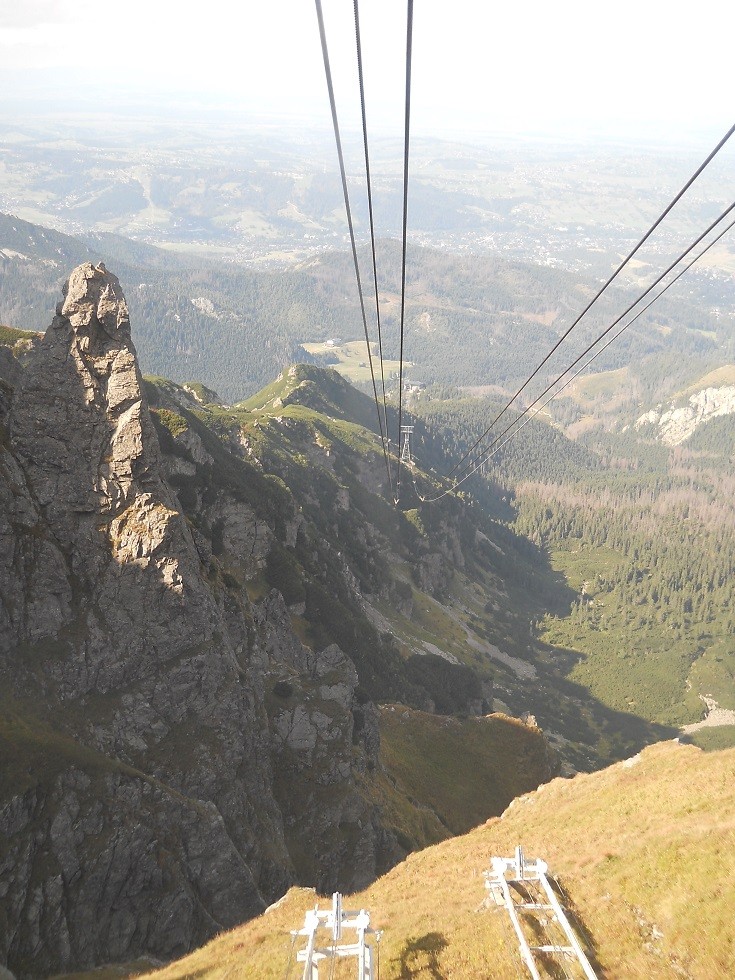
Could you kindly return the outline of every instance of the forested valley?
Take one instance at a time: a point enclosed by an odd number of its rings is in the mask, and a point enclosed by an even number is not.
[[[724,708],[735,709],[735,597],[732,584],[735,573],[735,483],[732,476],[733,425],[731,415],[705,423],[685,445],[669,448],[631,433],[595,431],[573,443],[547,422],[533,421],[484,463],[462,488],[549,556],[552,568],[563,575],[575,597],[563,613],[548,613],[533,628],[539,647],[566,651],[571,655],[569,676],[609,706],[667,725],[682,726],[703,716],[702,694],[712,697]],[[417,402],[419,419],[432,431],[447,458],[462,458],[502,408],[499,402],[466,398]],[[489,434],[452,477],[462,477],[482,447],[493,445]],[[508,412],[492,432],[509,426],[518,413]],[[735,729],[718,733],[732,742]]]
[[[22,329],[45,330],[65,275],[78,262],[103,259],[121,280],[130,309],[136,345],[145,371],[178,381],[199,380],[230,401],[245,398],[265,385],[287,365],[296,362],[335,363],[335,356],[311,357],[302,344],[335,339],[335,347],[364,337],[349,254],[327,251],[286,266],[242,266],[220,259],[177,253],[107,233],[75,238],[0,213],[0,323]],[[422,383],[509,389],[521,382],[592,294],[596,280],[560,269],[533,265],[498,255],[458,254],[414,246],[408,250],[409,276],[406,303],[406,349],[410,354],[410,377]],[[660,300],[645,327],[637,325],[598,360],[598,369],[612,370],[636,363],[636,394],[654,389],[661,374],[650,366],[667,360],[700,365],[702,372],[732,356],[735,342],[725,320],[698,297],[712,288],[705,276],[687,298]],[[386,359],[398,355],[399,288],[397,242],[382,242],[378,270]],[[634,292],[629,283],[610,304],[601,303],[599,316],[580,328],[576,354]],[[547,368],[553,377],[565,361],[553,359]],[[368,253],[360,254],[367,268]]]

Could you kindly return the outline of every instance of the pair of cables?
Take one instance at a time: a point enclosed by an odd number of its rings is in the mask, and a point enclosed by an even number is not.
[[[623,313],[599,334],[591,344],[546,387],[544,391],[532,402],[483,449],[478,450],[499,421],[570,334],[659,226],[735,132],[734,124],[709,154],[600,289],[468,450],[446,475],[449,479],[465,464],[464,469],[450,488],[431,498],[421,498],[425,503],[435,502],[453,492],[476,472],[552,400],[574,380],[697,261],[733,227],[732,222],[693,259],[599,350],[535,412],[521,426],[517,425],[548,394],[664,280],[735,209],[735,202],[727,208],[678,257]]]
[[[644,299],[647,294],[664,280],[707,236],[718,225],[735,209],[734,201],[668,268],[645,293],[641,296],[616,320],[567,368],[520,414],[501,432],[470,466],[463,476],[454,483],[452,487],[431,498],[420,496],[423,503],[434,503],[453,492],[498,453],[530,422],[567,388],[606,350],[697,262],[735,226],[735,220],[731,221],[654,296],[601,347],[580,366],[577,371],[555,390],[555,386],[616,326]]]
[[[382,413],[378,395],[353,223],[322,10],[321,0],[315,0],[323,57],[362,319],[381,443],[390,490],[395,504],[399,504],[401,481],[401,435],[403,415],[403,382],[408,191],[413,7],[413,0],[407,0],[406,68],[400,318],[397,462],[395,482],[392,475],[389,453],[390,444],[378,286],[374,220],[358,0],[353,0],[356,44],[372,261],[382,394]],[[560,388],[552,390],[685,259],[735,207],[735,203],[728,208],[611,324],[532,402],[485,448],[479,449],[498,423],[576,327],[628,265],[735,132],[734,124],[709,154],[572,323],[473,444],[446,474],[447,479],[462,470],[449,489],[432,498],[420,498],[426,502],[435,502],[458,488],[578,376],[662,295],[731,228],[732,223],[695,257],[636,314],[628,321]],[[520,422],[551,392],[549,399],[519,426]]]
[[[378,284],[374,218],[364,83],[360,24],[358,0],[353,0],[357,59],[371,248],[372,271],[375,295],[375,307],[382,392],[382,413],[378,393],[367,320],[366,307],[360,270],[333,84],[321,0],[315,0],[323,59],[352,253],[373,392],[382,449],[390,491],[395,504],[399,503],[401,478],[401,455],[399,450],[395,480],[392,473],[389,452],[390,444]],[[396,443],[400,449],[401,428],[402,424],[407,226],[409,165],[413,0],[407,0],[406,57],[406,86],[405,93],[403,194],[399,359],[398,436]]]

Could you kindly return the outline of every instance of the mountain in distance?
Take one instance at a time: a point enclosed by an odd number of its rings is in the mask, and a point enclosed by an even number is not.
[[[0,180],[0,209],[68,233],[118,234],[200,255],[208,251],[228,260],[255,261],[289,252],[308,252],[347,245],[331,131],[292,120],[278,128],[218,108],[216,121],[197,111],[190,119],[168,112],[152,127],[147,112],[140,117],[106,107],[116,114],[114,133],[103,134],[91,119],[39,115],[0,121],[5,165]],[[686,144],[668,146],[654,139],[616,142],[561,137],[523,140],[498,134],[478,145],[476,131],[471,143],[414,135],[411,148],[411,234],[423,244],[453,251],[490,249],[538,266],[551,265],[603,277],[610,268],[610,256],[627,252],[631,228],[645,228],[655,215],[659,192],[674,191],[699,162]],[[733,162],[723,154],[717,171],[704,174],[677,208],[652,244],[653,256],[662,255],[696,224],[702,227],[727,204],[726,193]],[[376,190],[374,215],[379,236],[398,235],[404,153],[400,139],[371,138],[371,168]],[[342,132],[348,172],[359,173],[364,150],[358,133]],[[367,234],[368,218],[363,194],[353,194],[353,214],[358,235]],[[718,269],[720,289],[726,284],[727,259]]]
[[[182,381],[196,377],[231,401],[251,395],[292,362],[304,361],[343,368],[355,343],[361,351],[350,377],[364,385],[369,377],[363,327],[354,288],[354,273],[348,253],[328,251],[276,267],[243,266],[210,257],[181,255],[107,233],[75,238],[0,214],[0,322],[27,329],[41,329],[70,265],[101,259],[118,270],[138,332],[138,347],[144,371]],[[600,285],[589,273],[535,265],[499,254],[478,255],[411,246],[406,301],[406,347],[411,353],[410,379],[424,383],[488,388],[495,392],[514,391]],[[655,403],[732,359],[734,338],[730,302],[705,275],[693,278],[694,292],[675,300],[665,297],[596,362],[598,370],[623,371],[616,392]],[[395,241],[379,242],[378,268],[385,357],[397,358],[400,251]],[[629,283],[579,327],[576,353],[638,293],[637,283]],[[565,365],[557,360],[548,365],[551,378]]]
[[[108,233],[83,240],[24,222],[13,216],[0,215],[0,323],[42,331],[70,269],[82,262],[102,260],[119,271],[136,329],[137,347],[146,371],[185,380],[195,375],[232,398],[258,389],[287,364],[299,359],[300,345],[292,339],[292,324],[323,321],[330,336],[337,331],[333,323],[305,292],[302,283],[267,272],[250,271],[215,262],[184,257]]]

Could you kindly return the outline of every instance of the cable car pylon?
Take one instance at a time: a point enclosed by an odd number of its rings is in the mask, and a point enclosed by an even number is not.
[[[306,946],[297,952],[296,961],[304,964],[302,980],[319,980],[319,966],[323,961],[329,968],[329,978],[333,975],[336,959],[353,957],[357,959],[357,980],[378,980],[375,970],[377,953],[382,932],[370,927],[370,914],[366,910],[352,911],[344,910],[342,906],[342,895],[337,891],[332,897],[332,909],[320,910],[318,905],[305,913],[303,929],[292,931],[294,942],[300,935],[307,938]],[[354,942],[342,942],[343,930],[354,930],[356,937]],[[324,938],[320,943],[320,930]]]
[[[401,462],[410,465],[414,463],[412,455],[410,438],[414,430],[414,425],[402,425],[400,430],[401,442],[401,449],[400,456]]]

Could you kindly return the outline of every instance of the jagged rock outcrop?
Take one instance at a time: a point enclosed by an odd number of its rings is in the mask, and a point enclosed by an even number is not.
[[[220,589],[211,563],[213,548],[228,549],[254,568],[267,552],[272,533],[242,502],[219,498],[210,503],[218,540],[189,525],[164,477],[166,469],[144,394],[120,283],[105,267],[86,264],[74,270],[42,344],[25,369],[13,361],[4,373],[6,438],[0,460],[0,688],[18,729],[8,728],[12,750],[31,758],[28,774],[0,780],[0,834],[9,842],[0,852],[0,960],[21,974],[55,971],[140,955],[172,956],[256,912],[294,880],[281,811],[288,794],[276,792],[272,758],[279,766],[284,753],[279,713],[269,726],[263,683],[270,670],[289,671],[300,691],[310,670],[291,655],[299,647],[283,608],[261,611],[256,627],[247,597]],[[318,697],[331,706],[324,719],[316,708],[305,713],[329,760],[331,784],[345,783],[357,813],[365,810],[354,792],[350,762],[355,669],[336,647],[321,657],[329,675],[317,678]],[[212,459],[194,432],[180,438],[181,455],[195,469],[212,466]],[[303,772],[315,761],[291,746]],[[365,830],[365,849],[375,851],[374,833]],[[370,855],[363,878],[375,873],[375,854]],[[361,860],[354,846],[339,856]]]
[[[301,879],[313,881],[319,889],[359,890],[405,854],[381,828],[377,812],[359,793],[355,779],[355,762],[361,772],[378,767],[379,736],[377,708],[359,696],[357,672],[352,662],[335,643],[316,653],[304,645],[286,628],[290,616],[281,594],[274,590],[256,607],[256,619],[269,660],[266,694],[277,778],[275,784],[291,852],[299,856],[297,866]],[[363,750],[356,758],[355,746]]]
[[[261,910],[295,881],[328,890],[360,888],[401,858],[412,843],[388,809],[410,812],[415,802],[390,788],[390,773],[380,767],[379,713],[372,701],[385,698],[448,711],[487,711],[492,688],[451,655],[425,641],[422,648],[442,655],[404,658],[376,606],[387,599],[412,618],[416,583],[435,596],[447,590],[467,548],[459,509],[431,517],[431,525],[399,515],[381,495],[382,461],[365,422],[368,402],[328,372],[300,381],[304,368],[288,371],[292,403],[305,395],[320,411],[288,417],[222,405],[204,388],[141,379],[120,284],[104,267],[86,264],[73,271],[47,335],[21,361],[0,349],[0,961],[21,976],[66,971],[147,954],[166,959]]]
[[[634,426],[637,431],[655,428],[658,437],[663,444],[673,447],[684,442],[704,423],[711,419],[735,413],[735,385],[716,387],[708,387],[690,396],[686,405],[672,405],[664,411],[661,406],[644,414],[637,419]]]
[[[165,959],[208,938],[224,924],[240,922],[243,895],[253,894],[253,878],[214,803],[190,799],[154,780],[120,772],[97,772],[71,765],[49,781],[11,799],[0,811],[0,821],[9,846],[2,860],[3,877],[1,931],[6,947],[3,951],[17,975],[55,973],[61,965],[127,960],[137,950]]]
[[[51,712],[55,727],[106,758],[140,771],[89,792],[76,766],[69,766],[5,804],[0,819],[11,845],[3,860],[9,922],[2,935],[4,958],[43,969],[115,958],[158,946],[160,955],[191,943],[192,915],[209,930],[251,914],[289,881],[290,869],[279,810],[273,796],[267,729],[256,672],[249,669],[246,619],[227,622],[201,574],[199,556],[178,505],[162,478],[160,453],[143,394],[124,299],[116,277],[87,263],[75,270],[42,345],[17,386],[8,420],[9,446],[2,459],[0,666],[3,688],[26,707],[31,724]],[[141,774],[165,783],[161,805],[145,807],[120,831],[121,798],[155,796]],[[151,853],[171,805],[180,812],[169,829],[178,842],[167,857],[171,867],[165,874]],[[58,829],[66,824],[77,841],[78,866],[64,867]],[[161,935],[162,922],[152,911],[160,892],[179,908]],[[58,859],[58,875],[39,891],[37,865]],[[116,895],[116,917],[127,922],[127,941],[105,910],[111,892]],[[187,880],[192,914],[183,915],[184,895],[170,881]],[[114,855],[101,842],[118,840]],[[96,817],[85,827],[93,804]]]
[[[12,351],[7,347],[0,347],[0,378],[4,380],[5,386],[13,386],[17,384],[22,374],[22,367],[15,357]]]

